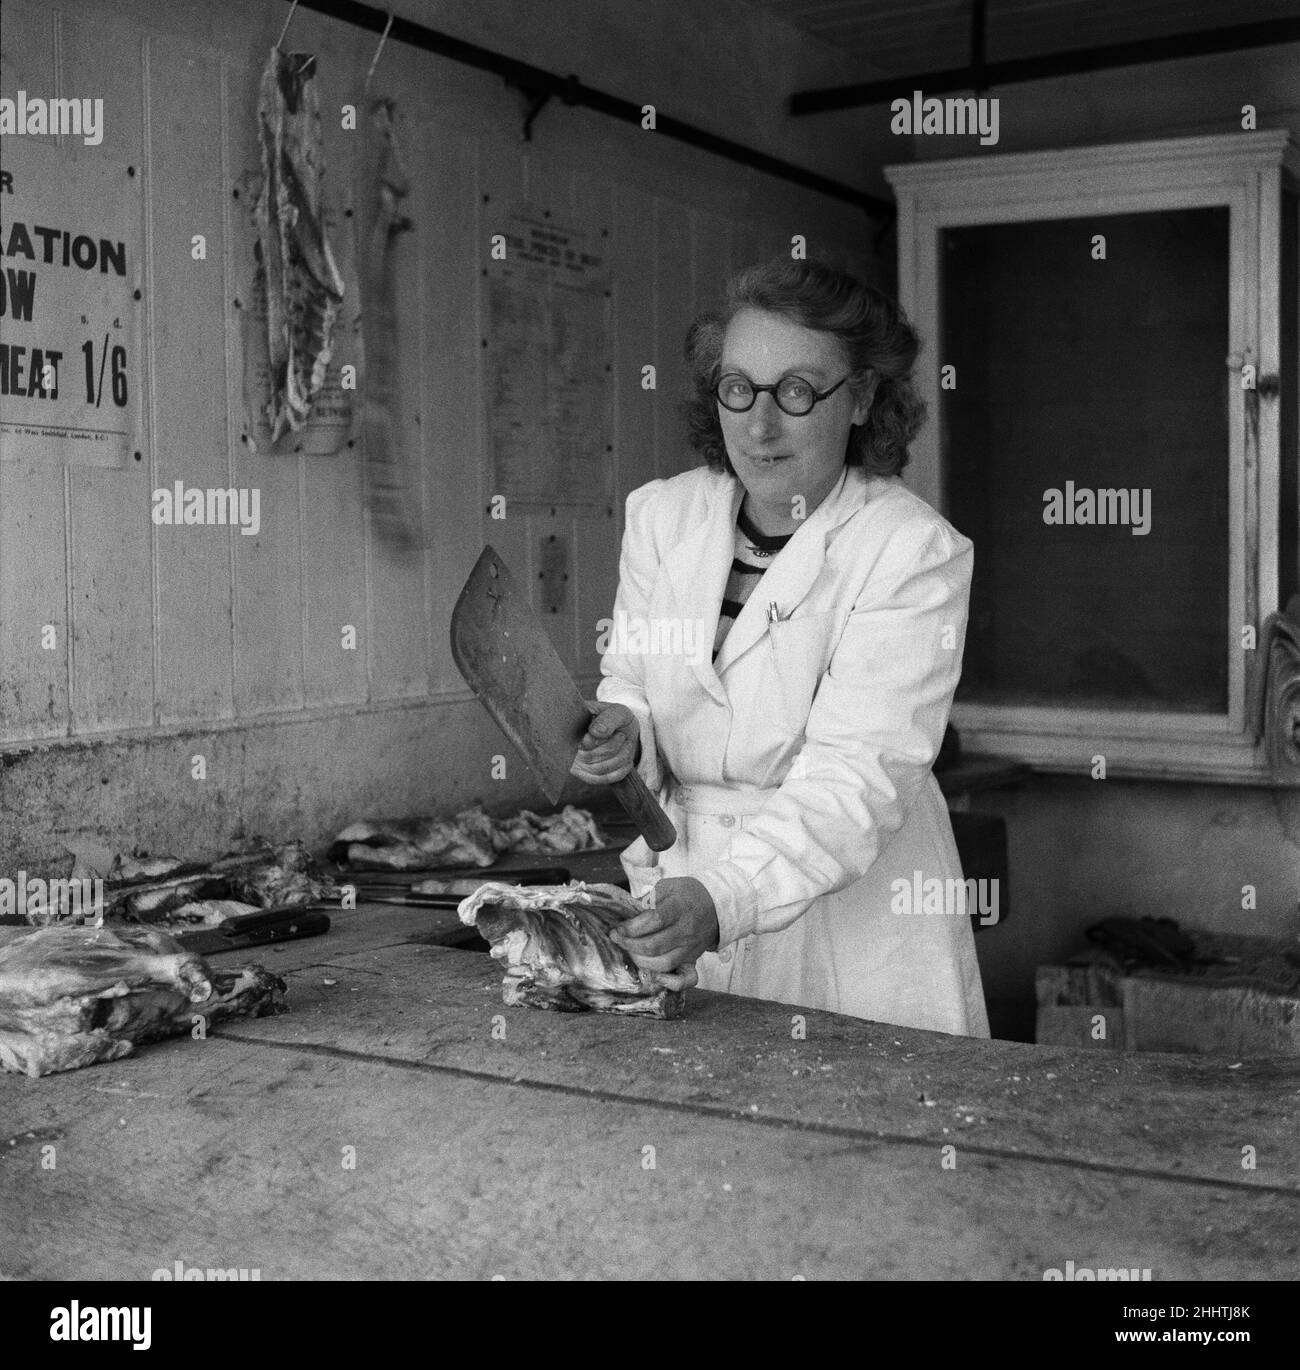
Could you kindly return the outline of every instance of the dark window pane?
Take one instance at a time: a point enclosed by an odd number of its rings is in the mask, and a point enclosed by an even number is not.
[[[1300,204],[1294,191],[1283,190],[1282,199],[1281,317],[1280,418],[1280,478],[1279,603],[1283,607],[1300,586],[1300,549],[1297,536],[1298,500],[1297,476],[1300,465],[1300,425],[1298,421],[1300,376]]]
[[[946,513],[976,544],[976,566],[960,700],[998,703],[1197,712],[1226,712],[1229,464],[1227,418],[1229,210],[1216,208],[949,228],[941,239],[941,364],[956,366],[957,389],[941,391]],[[1130,492],[1091,509],[1092,523],[1045,523],[1045,494],[1054,489],[1075,518],[1089,515],[1087,492]],[[1093,260],[1093,235],[1105,235],[1105,260]]]

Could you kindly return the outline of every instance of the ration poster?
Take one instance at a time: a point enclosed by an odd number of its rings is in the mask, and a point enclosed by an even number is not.
[[[62,149],[16,135],[0,140],[0,459],[41,459],[109,467],[123,466],[138,446],[141,381],[140,310],[142,218],[138,176],[132,179],[124,165],[78,149]]]
[[[519,205],[498,228],[488,227],[493,249],[485,279],[485,386],[492,475],[490,493],[524,505],[605,508],[612,492],[612,425],[608,277],[598,233],[561,225],[539,208]]]

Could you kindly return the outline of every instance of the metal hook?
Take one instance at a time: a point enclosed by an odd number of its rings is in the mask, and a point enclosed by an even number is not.
[[[363,95],[368,92],[376,67],[392,26],[394,18],[393,11],[389,10],[388,16],[386,25],[367,73],[363,89]]]
[[[299,0],[292,0],[290,10],[275,46],[278,51],[281,48],[288,29],[299,2]]]
[[[523,124],[522,140],[532,142],[532,127],[535,120],[545,106],[552,99],[551,92],[542,92],[531,97]]]

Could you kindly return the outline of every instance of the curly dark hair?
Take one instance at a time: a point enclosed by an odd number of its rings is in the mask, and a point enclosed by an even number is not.
[[[693,394],[684,406],[690,443],[711,469],[736,474],[727,456],[714,393],[725,332],[732,317],[744,307],[774,313],[804,327],[830,334],[839,342],[850,370],[850,386],[858,396],[868,392],[874,377],[875,391],[866,423],[851,427],[844,457],[848,465],[862,465],[870,474],[895,475],[909,462],[908,445],[924,423],[926,407],[911,385],[911,373],[921,343],[897,302],[827,262],[779,257],[736,273],[726,284],[723,310],[699,315],[688,330],[685,349],[693,380]]]

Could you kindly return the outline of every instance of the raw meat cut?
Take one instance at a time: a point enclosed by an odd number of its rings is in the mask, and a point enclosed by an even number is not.
[[[466,877],[453,879],[428,879],[410,884],[409,892],[413,895],[437,895],[465,897],[474,893],[483,883],[479,878]]]
[[[124,926],[92,928],[61,926],[39,929],[0,949],[0,1068],[36,1077],[130,1055],[137,1045],[190,1032],[198,1015],[210,1023],[238,1015],[264,1016],[282,1010],[285,982],[256,965],[215,974],[200,957],[185,952],[173,938],[156,929]]]
[[[229,883],[225,876],[215,876],[205,873],[163,880],[113,892],[106,901],[105,916],[154,923],[165,921],[172,910],[202,899],[222,897],[229,893]]]
[[[208,899],[186,903],[168,911],[161,925],[172,931],[186,931],[218,927],[228,920],[260,911],[258,906],[229,899]]]
[[[422,818],[392,820],[374,823],[363,822],[352,824],[337,836],[329,852],[333,858],[357,870],[372,869],[410,870],[441,866],[490,866],[496,859],[490,825],[485,832],[478,820],[487,818],[486,814],[468,810],[452,819]]]
[[[310,902],[325,893],[332,882],[312,877],[313,862],[304,845],[297,841],[291,841],[273,849],[269,860],[263,860],[233,872],[230,877],[231,896],[258,907],[279,907],[284,905]]]
[[[649,907],[614,885],[574,882],[567,885],[523,887],[488,881],[458,906],[461,922],[475,926],[491,946],[491,955],[504,964],[503,1000],[510,1006],[521,1004],[561,1011],[591,1010],[668,1019],[682,1016],[684,993],[664,987],[656,973],[639,968],[609,936],[610,930]]]
[[[106,877],[109,882],[126,884],[146,880],[157,880],[174,874],[186,864],[177,858],[165,855],[154,857],[118,853],[113,860]]]
[[[496,820],[494,843],[497,849],[517,853],[563,853],[598,848],[606,845],[604,836],[590,813],[569,804],[558,814],[540,815],[525,809],[512,819]]]
[[[344,287],[324,231],[322,181],[324,171],[313,55],[286,52],[274,47],[262,75],[259,104],[262,187],[253,215],[258,232],[256,289],[265,293],[272,395],[267,412],[273,442],[288,429],[298,430],[305,424],[325,380]]]
[[[491,866],[501,853],[563,853],[604,847],[607,841],[589,812],[567,805],[560,814],[541,816],[526,810],[508,819],[494,819],[479,806],[470,806],[451,818],[421,818],[354,823],[337,836],[329,852],[333,859],[354,869],[415,870],[441,866]]]
[[[235,911],[311,903],[335,891],[334,881],[318,873],[303,843],[294,840],[275,847],[261,839],[252,839],[244,849],[229,853],[204,866],[185,865],[186,874],[123,885],[106,895],[105,917],[159,924],[195,925],[221,921],[223,902],[234,901],[247,907]]]

